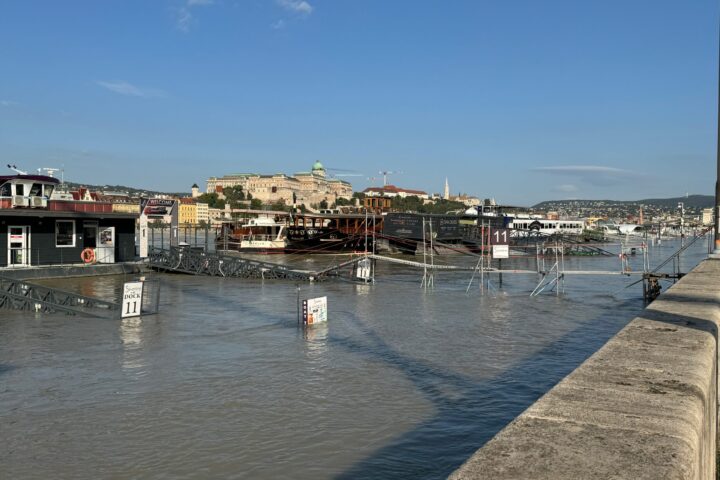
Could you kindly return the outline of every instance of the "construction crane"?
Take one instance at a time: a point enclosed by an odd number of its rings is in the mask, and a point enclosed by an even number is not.
[[[403,172],[399,171],[379,171],[379,174],[383,175],[383,186],[387,186],[387,176],[393,174],[400,174]]]
[[[343,169],[330,168],[326,168],[328,174],[331,178],[346,177],[362,177],[365,175],[353,170]],[[334,173],[336,172],[343,172],[341,173]]]

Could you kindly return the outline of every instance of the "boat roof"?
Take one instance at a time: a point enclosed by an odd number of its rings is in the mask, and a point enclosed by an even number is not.
[[[48,183],[58,184],[61,182],[56,178],[47,176],[39,175],[12,175],[8,176],[0,176],[0,184],[10,181],[15,180],[20,180],[35,181],[39,182]]]

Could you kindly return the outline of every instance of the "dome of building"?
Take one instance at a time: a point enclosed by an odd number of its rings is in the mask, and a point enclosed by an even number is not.
[[[318,160],[313,164],[312,169],[313,171],[320,170],[324,171],[325,169],[321,162]]]

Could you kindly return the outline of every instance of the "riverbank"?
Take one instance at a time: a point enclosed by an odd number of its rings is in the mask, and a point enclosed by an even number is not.
[[[596,353],[512,422],[451,475],[450,479],[516,479],[523,478],[560,480],[581,478],[606,479],[714,479],[716,474],[717,396],[717,331],[720,320],[720,260],[705,260],[648,307]]]

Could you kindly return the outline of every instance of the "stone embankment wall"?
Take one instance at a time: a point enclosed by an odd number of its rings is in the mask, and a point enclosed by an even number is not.
[[[597,352],[500,432],[451,475],[450,479],[715,479],[717,419],[717,331],[720,318],[720,260],[706,260],[663,294]]]

